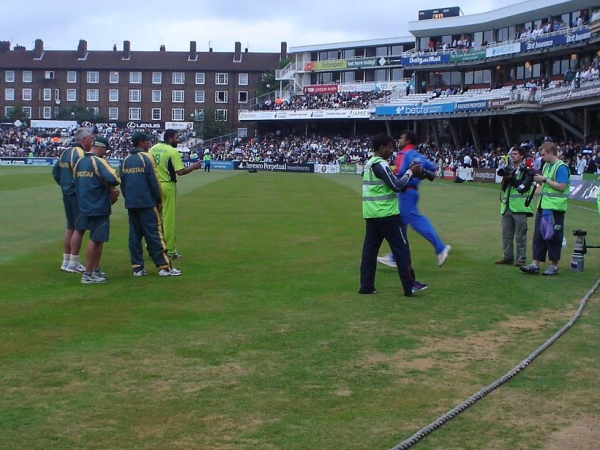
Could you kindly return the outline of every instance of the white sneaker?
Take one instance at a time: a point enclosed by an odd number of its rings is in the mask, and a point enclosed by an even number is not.
[[[381,257],[377,257],[377,262],[378,262],[389,267],[396,268],[397,266],[395,259],[394,259],[392,254],[388,254],[386,255]]]
[[[69,263],[65,270],[66,272],[75,273],[85,273],[85,266],[84,266],[79,262],[75,263]]]
[[[171,269],[162,269],[158,271],[159,276],[165,277],[170,276],[179,276],[183,273],[181,271],[174,268],[169,268]]]
[[[438,266],[442,266],[448,258],[451,247],[450,245],[446,245],[442,252],[441,252],[437,255],[438,259]]]
[[[60,270],[63,271],[67,271],[67,269],[69,262],[67,261],[63,261],[63,263],[61,265]]]
[[[140,269],[142,270],[134,270],[133,272],[133,276],[136,277],[140,277],[148,275],[148,272],[144,269]]]

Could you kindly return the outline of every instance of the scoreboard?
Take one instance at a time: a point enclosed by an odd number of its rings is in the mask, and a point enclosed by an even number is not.
[[[460,7],[449,7],[447,8],[440,8],[436,9],[426,10],[419,11],[419,20],[440,19],[450,17],[458,17],[460,14]]]

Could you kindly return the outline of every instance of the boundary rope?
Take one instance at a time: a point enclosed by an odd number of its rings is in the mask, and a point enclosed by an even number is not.
[[[483,398],[488,394],[508,381],[523,370],[573,326],[582,314],[584,308],[592,294],[597,290],[600,285],[600,279],[598,279],[594,285],[582,299],[576,312],[570,320],[556,333],[536,350],[507,373],[495,381],[471,396],[460,404],[444,414],[437,419],[414,434],[409,438],[392,447],[390,450],[404,450],[410,448],[431,433],[446,423]]]

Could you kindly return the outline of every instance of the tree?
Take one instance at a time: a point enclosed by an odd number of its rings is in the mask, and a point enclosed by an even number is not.
[[[17,105],[15,106],[14,106],[10,112],[6,117],[8,121],[14,122],[18,120],[24,123],[26,123],[29,119],[26,115],[22,107]]]
[[[272,71],[268,71],[263,73],[258,83],[258,87],[256,93],[256,97],[259,97],[263,95],[267,94],[276,90],[278,86],[278,82],[276,79],[276,70]],[[278,62],[277,70],[281,69],[285,67],[290,63],[290,59],[286,59]]]
[[[96,115],[92,109],[77,105],[73,105],[60,110],[56,118],[62,120],[74,120],[80,123],[84,121],[97,122],[106,122],[107,120],[106,116]]]
[[[206,108],[204,112],[204,141],[209,140],[218,137],[224,136],[233,133],[232,125],[230,121],[216,120],[216,110],[212,108]]]

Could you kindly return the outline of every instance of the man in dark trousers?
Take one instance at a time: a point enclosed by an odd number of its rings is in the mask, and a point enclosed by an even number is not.
[[[406,228],[402,221],[398,205],[398,198],[396,193],[401,191],[410,179],[421,175],[419,163],[412,164],[401,178],[397,178],[392,172],[388,164],[389,159],[394,149],[394,140],[391,136],[383,134],[375,137],[372,143],[374,153],[365,166],[363,176],[362,203],[363,217],[366,223],[366,231],[363,246],[360,270],[360,285],[359,294],[376,294],[375,279],[378,252],[384,239],[388,242],[393,254],[405,296],[411,297],[413,293],[428,288],[427,284],[417,282],[411,264],[410,250],[406,234]]]
[[[159,276],[180,276],[181,272],[171,266],[162,232],[162,221],[160,215],[162,208],[162,194],[161,185],[154,164],[154,159],[147,152],[151,145],[150,136],[140,132],[135,132],[131,138],[133,146],[128,156],[124,159],[120,168],[121,186],[129,216],[129,248],[134,276],[139,277],[149,274],[144,267],[144,260],[142,238],[145,240],[149,254],[158,270]]]

